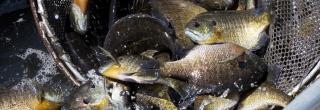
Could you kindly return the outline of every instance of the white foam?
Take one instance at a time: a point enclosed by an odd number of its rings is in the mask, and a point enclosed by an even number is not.
[[[26,60],[30,55],[35,54],[37,58],[41,61],[41,67],[37,72],[35,77],[31,78],[26,78],[24,79],[12,88],[12,89],[16,89],[23,88],[27,85],[28,86],[35,84],[33,83],[39,84],[43,84],[50,80],[54,75],[58,74],[58,70],[56,66],[52,57],[47,53],[43,51],[35,49],[29,48],[25,51],[25,53],[17,55],[16,56],[24,60]],[[25,74],[24,72],[23,74]]]

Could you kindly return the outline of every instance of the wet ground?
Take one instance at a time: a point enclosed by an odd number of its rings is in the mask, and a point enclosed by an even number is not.
[[[29,8],[25,8],[12,12],[0,15],[0,76],[0,87],[12,88],[16,85],[24,84],[24,82],[36,81],[42,83],[44,83],[47,79],[49,77],[57,73],[57,69],[53,62],[52,57],[46,52],[45,48],[37,34],[35,25],[33,20],[31,11]]]

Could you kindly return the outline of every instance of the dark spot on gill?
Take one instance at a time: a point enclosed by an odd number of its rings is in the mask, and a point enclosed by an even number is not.
[[[238,64],[239,68],[243,69],[247,67],[248,66],[247,62],[243,61],[239,61]]]
[[[193,26],[196,28],[199,28],[200,27],[200,23],[198,22],[194,22]]]

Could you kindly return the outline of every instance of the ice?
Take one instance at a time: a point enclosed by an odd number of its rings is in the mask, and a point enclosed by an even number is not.
[[[37,72],[36,76],[32,78],[26,78],[22,80],[16,85],[12,88],[17,90],[26,86],[31,86],[35,84],[43,84],[50,80],[54,75],[58,74],[58,70],[56,66],[52,57],[47,53],[41,50],[34,49],[32,48],[28,48],[23,54],[15,55],[18,57],[24,60],[25,60],[31,55],[35,54],[37,58],[41,61],[41,67]],[[28,70],[26,68],[23,73],[24,74],[26,74]]]

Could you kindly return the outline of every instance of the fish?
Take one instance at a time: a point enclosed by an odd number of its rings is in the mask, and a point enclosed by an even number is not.
[[[1,110],[59,110],[60,108],[59,104],[46,100],[42,100],[35,91],[34,91],[30,89],[17,90],[9,89],[4,89],[0,90],[0,104]]]
[[[47,82],[41,86],[37,86],[39,87],[37,88],[40,92],[42,99],[45,100],[59,104],[61,106],[60,104],[64,102],[64,97],[66,97],[70,95],[71,93],[77,86],[76,86],[63,74],[57,74],[51,79]]]
[[[70,17],[69,16],[71,25],[73,27],[74,31],[78,32],[80,34],[85,34],[87,30],[88,22],[88,16],[87,12],[88,8],[88,0],[73,0],[71,4]]]
[[[145,14],[135,14],[133,15],[129,15],[120,19],[113,25],[111,29],[108,33],[105,39],[103,48],[107,51],[109,52],[115,57],[123,56],[124,55],[135,54],[137,55],[147,50],[168,51],[172,56],[175,52],[175,45],[173,41],[173,39],[169,33],[169,30],[160,19],[155,18]]]
[[[164,99],[156,97],[150,96],[144,94],[138,93],[136,93],[136,100],[140,102],[147,103],[149,103],[156,106],[157,108],[158,106],[160,110],[178,110],[178,109],[171,101]]]
[[[171,87],[179,93],[185,93],[185,91],[190,91],[195,90],[194,94],[187,94],[182,96],[186,98],[197,94],[214,93],[218,94],[228,89],[231,91],[236,91],[241,92],[252,88],[250,84],[253,83],[259,83],[264,77],[267,70],[267,66],[260,58],[243,47],[232,43],[218,43],[220,44],[208,45],[198,45],[191,49],[186,56],[179,60],[166,62],[161,63],[153,59],[141,56],[122,56],[118,58],[119,63],[115,63],[104,66],[99,71],[102,76],[113,79],[144,84],[149,84],[158,83],[165,84]],[[164,78],[171,78],[186,82],[188,84],[179,84],[177,86]]]
[[[164,21],[168,21],[169,26],[173,28],[175,32],[176,39],[176,43],[183,49],[188,49],[192,48],[195,44],[189,39],[191,38],[186,37],[184,33],[184,28],[189,21],[194,17],[199,14],[207,11],[207,10],[189,1],[185,0],[151,0],[150,2],[153,9],[153,15],[157,15],[161,17],[158,17],[166,20]]]
[[[158,79],[158,77],[155,77],[154,74],[145,74],[146,72],[145,71],[141,66],[141,64],[145,63],[150,62],[156,63],[157,61],[154,59],[149,58],[144,56],[138,55],[128,55],[124,56],[121,56],[117,58],[117,62],[112,62],[108,63],[105,65],[101,66],[98,70],[101,75],[106,77],[109,78],[124,81],[126,81],[131,80],[131,81],[129,82],[137,82],[141,84],[150,84],[154,81]],[[144,74],[144,76],[145,77],[140,77],[141,74]],[[154,65],[155,67],[158,65]],[[146,76],[149,75],[151,76]],[[130,79],[135,79],[133,80]]]
[[[71,94],[67,97],[66,97],[65,101],[62,105],[62,109],[71,110],[80,110],[78,109],[85,110],[92,110],[90,109],[97,110],[104,110],[108,108],[109,100],[106,90],[104,87],[104,85],[103,81],[99,82],[100,83],[95,83],[92,81],[88,81],[88,82],[82,85],[71,92]]]
[[[292,98],[286,94],[279,90],[275,88],[275,86],[268,82],[264,82],[257,88],[250,93],[247,93],[247,96],[239,103],[238,110],[247,110],[268,109],[268,107],[272,106],[276,106],[284,108],[290,102]]]
[[[253,10],[231,11],[233,10],[227,11],[220,11],[208,12],[200,14],[190,21],[185,28],[185,34],[191,39],[195,42],[199,44],[210,44],[220,42],[229,42],[234,43],[251,50],[258,50],[264,46],[268,40],[268,36],[265,33],[266,28],[268,27],[271,21],[270,14],[268,11],[261,11],[264,9],[253,9]]]
[[[194,109],[197,110],[230,110],[234,108],[238,102],[239,100],[239,95],[234,93],[230,93],[226,95],[228,96],[226,97],[207,95],[202,95],[196,96],[196,98],[194,104]]]
[[[234,0],[189,0],[192,1],[197,4],[203,7],[208,10],[226,10],[231,7],[233,6],[234,2]]]

